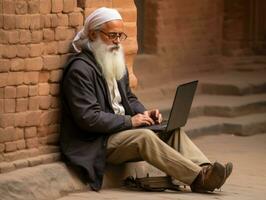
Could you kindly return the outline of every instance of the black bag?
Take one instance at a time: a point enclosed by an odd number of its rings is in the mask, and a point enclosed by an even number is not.
[[[148,176],[143,178],[135,178],[132,176],[128,176],[124,181],[124,186],[130,189],[138,189],[148,191],[164,191],[167,189],[171,190],[180,191],[179,185],[174,185],[172,182],[171,177],[167,176],[151,177]]]

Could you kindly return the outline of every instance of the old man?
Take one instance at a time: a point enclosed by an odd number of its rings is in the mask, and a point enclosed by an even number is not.
[[[162,123],[162,117],[158,109],[147,110],[132,92],[129,86],[128,74],[125,62],[123,48],[121,43],[128,37],[124,31],[123,20],[117,10],[108,8],[99,8],[87,17],[83,28],[76,36],[73,41],[73,46],[78,53],[68,62],[64,72],[61,90],[63,106],[60,141],[62,153],[69,162],[81,168],[86,173],[86,179],[93,190],[100,190],[102,183],[106,163],[119,164],[130,161],[144,160],[163,171],[168,175],[190,186],[192,192],[204,192],[213,191],[222,186],[232,170],[232,163],[224,165],[217,162],[212,164],[207,158],[186,135],[181,129],[180,134],[180,152],[178,152],[178,137],[179,129],[171,133],[167,140],[163,141],[151,130],[144,128],[149,125]]]

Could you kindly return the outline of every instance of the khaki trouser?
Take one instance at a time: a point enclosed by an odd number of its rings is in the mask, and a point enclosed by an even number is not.
[[[137,161],[144,160],[157,168],[161,170],[170,176],[186,184],[190,185],[198,175],[201,169],[200,164],[207,163],[211,163],[206,157],[195,145],[181,129],[180,134],[180,153],[177,151],[178,147],[178,135],[179,131],[174,131],[168,140],[164,142],[160,139],[154,132],[148,129],[133,129],[124,131],[111,135],[108,140],[107,147],[107,162],[114,164],[119,164],[130,161]]]

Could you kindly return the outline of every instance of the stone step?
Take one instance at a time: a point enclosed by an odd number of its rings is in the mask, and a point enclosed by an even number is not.
[[[195,78],[185,78],[185,79],[158,85],[155,87],[144,88],[134,91],[135,93],[142,101],[147,102],[166,98],[170,98],[174,96],[177,85],[194,80],[199,80],[199,84],[197,90],[197,94],[227,95],[248,95],[253,94],[266,93],[266,70],[262,70],[257,72],[240,72],[234,71],[229,74],[225,74],[221,73],[220,74],[210,73],[194,75]]]
[[[266,94],[253,94],[255,95],[239,96],[232,96],[210,95],[197,95],[194,99],[190,113],[190,117],[205,116],[216,116],[229,117],[233,117],[255,113],[261,113],[266,112]],[[160,109],[161,112],[167,119],[172,105],[173,98],[166,98],[168,99],[163,99],[159,101],[155,101],[146,103],[145,105],[147,109],[156,108]]]
[[[189,119],[185,127],[184,128],[189,136],[194,137],[198,137],[204,135],[214,134],[225,133],[240,135],[251,135],[265,132],[266,130],[266,113],[262,113],[258,114],[254,114],[243,116],[233,118],[217,117],[200,117]]]
[[[0,174],[0,199],[3,200],[40,200],[57,199],[70,193],[91,190],[89,186],[83,181],[83,177],[72,168],[61,162],[53,162],[55,163],[45,164],[37,166],[20,169],[8,173]],[[160,176],[162,172],[143,161],[140,162],[133,162],[120,165],[108,165],[104,176],[102,189],[122,187],[124,178],[130,176],[139,177],[143,177],[152,171],[152,175]]]

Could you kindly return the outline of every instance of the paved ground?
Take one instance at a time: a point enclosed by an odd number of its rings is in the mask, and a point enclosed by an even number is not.
[[[123,188],[115,189],[106,189],[99,192],[94,192],[90,191],[81,193],[75,193],[59,199],[62,200],[83,200],[87,199],[108,200],[134,200],[179,200],[202,199],[206,200],[210,199],[233,200],[239,199],[244,200],[266,200],[266,134],[255,135],[255,136],[244,137],[229,135],[225,135],[221,134],[216,136],[206,136],[195,139],[195,142],[206,154],[213,161],[217,160],[222,162],[231,161],[234,163],[234,171],[230,178],[224,186],[221,191],[218,191],[212,194],[201,194],[191,193],[188,189],[178,192],[150,192],[130,191]]]

